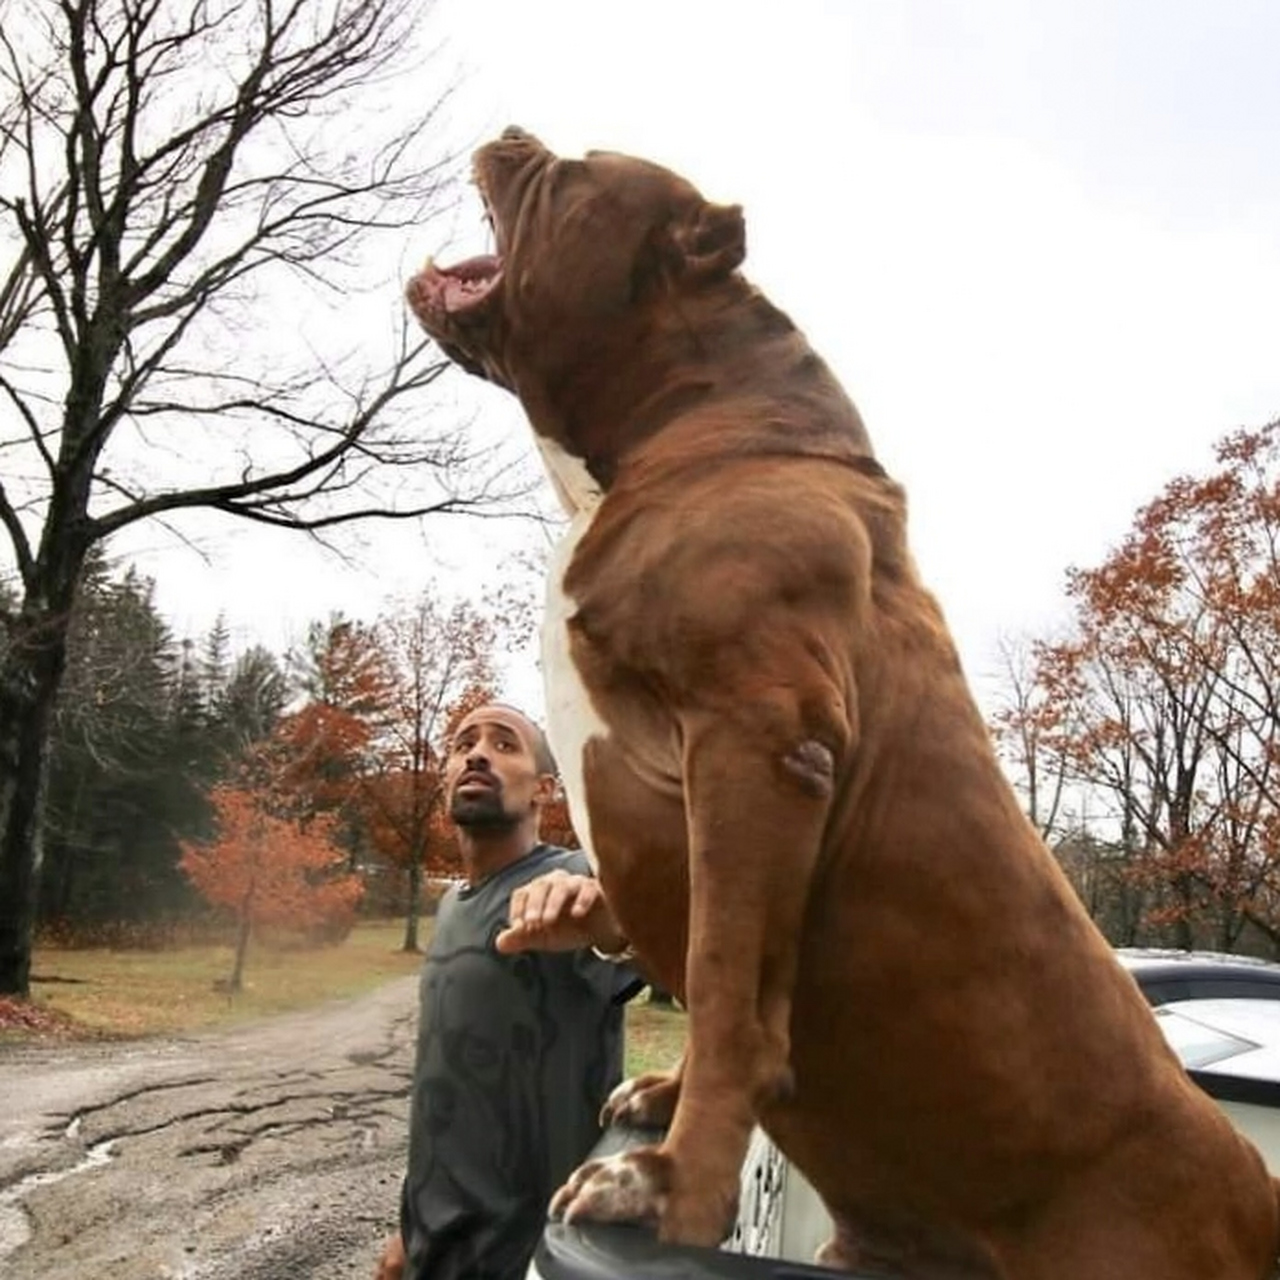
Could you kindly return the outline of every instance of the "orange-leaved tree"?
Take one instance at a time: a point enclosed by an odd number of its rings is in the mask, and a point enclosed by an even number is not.
[[[1178,477],[1140,511],[1123,543],[1098,568],[1072,571],[1068,582],[1076,613],[1075,635],[1037,651],[1038,708],[1052,708],[1036,739],[1049,774],[1060,768],[1108,819],[1107,841],[1130,889],[1141,899],[1141,922],[1184,946],[1207,942],[1231,950],[1247,922],[1280,947],[1280,421],[1258,430],[1239,431],[1219,442],[1216,469],[1205,477]]]
[[[540,838],[546,843],[570,849],[580,848],[580,841],[573,826],[566,798],[562,789],[558,789],[556,795],[542,810],[540,825]]]
[[[184,843],[180,866],[208,903],[231,911],[237,923],[235,955],[228,986],[233,992],[241,989],[247,947],[255,927],[265,925],[281,925],[314,933],[346,935],[363,889],[357,877],[342,871],[345,855],[334,843],[334,820],[326,815],[302,821],[283,814],[267,789],[231,784],[215,787],[210,796],[216,822],[216,835],[208,841]]]
[[[273,752],[278,764],[278,786],[298,816],[330,814],[341,824],[335,837],[345,844],[352,869],[358,863],[361,834],[361,791],[365,780],[379,770],[379,737],[390,711],[394,693],[393,679],[375,628],[335,613],[326,623],[312,623],[302,655],[292,655],[292,663],[306,700],[281,719],[273,735]]]

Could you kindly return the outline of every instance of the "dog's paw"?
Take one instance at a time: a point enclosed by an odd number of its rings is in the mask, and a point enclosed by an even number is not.
[[[662,1157],[654,1149],[639,1149],[587,1162],[578,1168],[552,1198],[550,1208],[551,1216],[571,1223],[577,1220],[622,1221],[657,1225],[666,1204],[669,1191],[669,1172]]]
[[[675,1072],[653,1072],[625,1080],[612,1091],[601,1110],[600,1124],[606,1128],[613,1124],[643,1128],[666,1128],[673,1118],[680,1091],[680,1075]]]
[[[578,1169],[551,1200],[550,1215],[569,1223],[582,1220],[638,1223],[656,1227],[659,1239],[667,1243],[695,1244],[713,1247],[721,1243],[731,1228],[737,1197],[736,1181],[724,1195],[705,1185],[681,1184],[673,1158],[657,1147],[639,1147],[608,1158],[589,1161]]]

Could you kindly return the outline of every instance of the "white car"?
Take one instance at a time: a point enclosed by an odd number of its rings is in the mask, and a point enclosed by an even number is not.
[[[1219,1104],[1261,1151],[1273,1175],[1280,1175],[1280,964],[1220,953],[1121,949],[1117,954],[1143,990],[1163,1032],[1194,1081]]]

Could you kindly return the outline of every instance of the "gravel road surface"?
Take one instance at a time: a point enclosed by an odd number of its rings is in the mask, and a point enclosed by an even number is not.
[[[0,1277],[17,1280],[371,1280],[381,1243],[396,1224],[399,1183],[405,1160],[409,1086],[416,1015],[416,979],[408,976],[361,998],[216,1033],[134,1042],[0,1047]]]

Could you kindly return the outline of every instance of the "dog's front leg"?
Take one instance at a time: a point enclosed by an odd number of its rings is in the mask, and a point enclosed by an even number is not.
[[[683,723],[685,788],[690,866],[690,914],[686,977],[689,1034],[680,1095],[664,1142],[584,1165],[553,1200],[553,1212],[566,1217],[650,1221],[665,1241],[716,1245],[727,1235],[736,1207],[740,1169],[758,1109],[788,1096],[795,1086],[790,1067],[789,1025],[799,932],[832,792],[838,756],[847,744],[835,733],[805,734],[797,714],[781,730],[746,713],[692,716]]]

